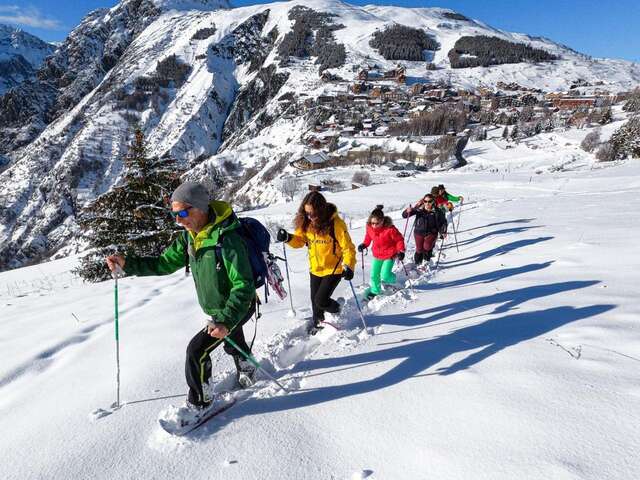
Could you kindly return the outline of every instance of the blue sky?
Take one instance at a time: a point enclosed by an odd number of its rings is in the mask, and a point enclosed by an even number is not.
[[[379,4],[418,7],[434,6],[450,8],[500,29],[544,36],[587,54],[598,57],[620,58],[640,62],[640,29],[637,24],[640,17],[640,0],[510,0],[435,0],[431,1],[407,0],[368,1],[352,0],[348,3],[360,5]],[[113,6],[117,2],[113,0],[0,0],[0,23],[15,24],[47,41],[61,41],[72,28],[90,11],[97,8]],[[250,0],[231,0],[237,6],[269,2]]]

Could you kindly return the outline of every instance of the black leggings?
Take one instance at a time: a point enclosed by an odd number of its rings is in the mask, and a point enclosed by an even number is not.
[[[186,353],[185,371],[186,381],[189,388],[188,401],[195,405],[202,406],[207,404],[210,400],[205,395],[203,390],[204,386],[208,382],[211,377],[211,371],[212,365],[210,355],[221,343],[225,343],[223,347],[226,353],[233,356],[237,356],[242,355],[229,344],[221,339],[215,338],[207,333],[207,327],[199,331],[191,340],[188,345]],[[233,341],[246,353],[250,353],[250,349],[246,342],[244,335],[242,326],[251,318],[255,310],[255,300],[248,312],[242,320],[232,330],[228,336]]]
[[[334,313],[338,313],[340,309],[340,305],[334,299],[330,298],[340,281],[342,276],[338,274],[334,274],[320,277],[310,273],[310,293],[313,315],[313,320],[317,323],[323,321],[325,312]]]

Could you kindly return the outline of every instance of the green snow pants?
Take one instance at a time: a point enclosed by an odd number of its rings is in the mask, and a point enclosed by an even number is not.
[[[396,281],[396,276],[392,271],[394,263],[393,259],[382,260],[374,257],[372,261],[371,270],[371,284],[370,291],[374,294],[379,295],[381,292],[381,282],[388,284],[394,284]]]

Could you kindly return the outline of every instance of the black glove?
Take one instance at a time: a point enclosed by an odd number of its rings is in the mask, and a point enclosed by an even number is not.
[[[280,228],[277,232],[276,238],[278,242],[287,242],[290,240],[291,236],[285,229]]]
[[[400,261],[403,261],[405,257],[405,253],[403,252],[398,252],[395,256],[396,259]]]
[[[345,280],[350,281],[353,279],[354,275],[354,271],[349,267],[345,265],[343,268],[342,276]]]
[[[358,252],[363,252],[366,248],[367,250],[367,248],[364,243],[360,243],[362,244],[359,244],[357,248]]]

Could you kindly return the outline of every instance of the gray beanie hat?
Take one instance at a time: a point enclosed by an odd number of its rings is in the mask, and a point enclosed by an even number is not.
[[[173,193],[170,200],[174,201],[186,203],[204,212],[208,212],[210,199],[209,193],[205,187],[202,184],[195,182],[188,181],[181,184]]]

